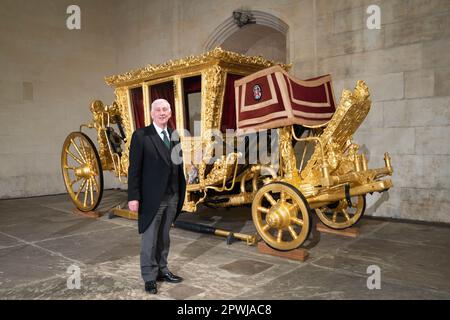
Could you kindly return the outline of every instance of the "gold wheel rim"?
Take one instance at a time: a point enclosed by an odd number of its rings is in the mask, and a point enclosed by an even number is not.
[[[259,234],[265,242],[273,248],[285,251],[294,249],[300,246],[306,239],[309,233],[309,226],[310,228],[308,209],[304,201],[294,189],[288,185],[278,183],[274,183],[262,187],[256,194],[252,204],[252,215],[255,226]]]
[[[323,207],[316,209],[316,213],[321,221],[326,225],[332,228],[337,229],[344,229],[350,227],[359,221],[360,218],[363,213],[365,201],[364,196],[360,195],[360,196],[351,197],[352,204],[352,208],[349,207],[346,200],[341,200],[336,208]]]
[[[80,132],[73,132],[68,136],[64,142],[61,157],[61,164],[65,186],[72,201],[80,211],[90,211],[96,208],[100,200],[102,191],[101,170],[100,164],[97,158],[95,149],[90,141]]]

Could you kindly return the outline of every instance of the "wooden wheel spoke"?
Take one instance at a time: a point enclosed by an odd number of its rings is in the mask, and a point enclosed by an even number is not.
[[[290,221],[298,225],[303,226],[304,223],[303,220],[296,218],[292,217],[294,218],[289,219],[292,220]]]
[[[90,191],[91,203],[90,201],[91,206],[93,205],[94,201],[93,191],[93,187],[92,178],[90,178],[90,183],[89,187]]]
[[[84,195],[84,199],[83,204],[85,208],[87,205],[88,187],[89,189],[90,180],[85,180],[87,181],[87,185],[86,190]]]
[[[290,212],[292,212],[298,208],[298,204],[296,203],[292,203],[294,204],[290,204],[289,209]]]
[[[82,184],[77,192],[75,196],[75,199],[78,199],[78,197],[81,192],[84,188],[86,184],[87,180],[84,180]]]
[[[86,158],[81,152],[77,145],[73,139],[71,139],[71,141],[74,147],[78,154],[84,162],[86,162]]]
[[[69,182],[70,187],[72,187],[74,184],[82,179],[82,177],[80,177],[76,178],[76,179]]]
[[[264,232],[269,230],[270,229],[270,225],[268,224],[267,224],[263,226],[262,229]]]
[[[261,206],[259,206],[258,205],[257,210],[261,212],[268,213],[269,211],[269,209]]]
[[[98,183],[94,177],[91,178],[94,183],[94,185],[97,193],[98,191],[99,193],[99,188]]]
[[[277,239],[275,240],[279,243],[281,243],[282,239],[283,230],[281,229],[279,229],[277,235]]]
[[[77,157],[67,148],[65,149],[67,150],[65,150],[67,154],[68,154],[77,162],[81,165],[84,165],[85,163]]]
[[[342,213],[345,217],[348,222],[351,218],[345,209],[342,209],[341,211]]]
[[[66,166],[68,165],[64,166],[64,169],[73,170],[79,169],[77,168],[79,167],[70,166]]]
[[[285,202],[286,200],[286,193],[283,191],[281,191],[280,194],[280,200],[281,202]]]
[[[86,159],[90,158],[88,156],[88,151],[87,153],[86,148],[82,139],[80,137],[79,139],[81,147],[81,149],[85,157],[85,159]]]
[[[85,154],[86,161],[88,164],[92,164],[90,163],[95,162],[95,155],[93,152],[95,152],[89,146],[85,146],[84,143],[82,143],[84,152]]]
[[[272,196],[267,192],[263,194],[265,195],[264,196],[269,202],[272,206],[276,204],[276,202]]]
[[[297,239],[298,235],[297,234],[291,224],[289,227],[288,225],[288,228],[289,232],[294,240]]]
[[[333,212],[332,221],[335,223],[337,219],[337,212],[335,211]]]

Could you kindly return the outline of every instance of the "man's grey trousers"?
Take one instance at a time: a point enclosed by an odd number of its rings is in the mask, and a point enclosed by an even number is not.
[[[141,272],[144,282],[155,281],[159,271],[164,274],[168,272],[167,262],[170,245],[170,241],[169,232],[176,214],[179,196],[177,192],[171,195],[166,195],[163,199],[157,212],[152,222],[142,235],[141,238],[141,247],[140,256]]]

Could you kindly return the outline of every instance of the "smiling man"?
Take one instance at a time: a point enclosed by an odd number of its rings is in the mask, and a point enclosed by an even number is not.
[[[138,226],[141,237],[141,249],[140,254],[141,274],[145,283],[145,291],[154,294],[158,293],[156,281],[165,281],[175,283],[182,282],[182,278],[173,274],[167,267],[170,242],[169,232],[172,224],[181,211],[184,200],[186,185],[183,169],[183,163],[176,164],[172,161],[171,152],[179,142],[171,141],[173,130],[167,126],[169,120],[171,116],[171,108],[169,102],[163,99],[156,99],[151,106],[151,115],[153,123],[145,128],[137,129],[133,134],[130,149],[130,163],[128,173],[128,205],[130,210],[138,213]]]

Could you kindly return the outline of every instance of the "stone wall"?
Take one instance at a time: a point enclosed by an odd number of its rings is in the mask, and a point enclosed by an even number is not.
[[[31,13],[41,9],[38,5],[24,12],[18,2],[6,1],[13,10],[2,11],[0,24],[10,32],[0,32],[12,47],[0,52],[11,63],[5,67],[7,76],[1,75],[2,148],[0,196],[22,196],[63,191],[59,173],[59,150],[66,133],[75,129],[78,124],[89,119],[87,105],[92,98],[101,98],[110,103],[113,91],[103,85],[102,76],[109,74],[203,52],[210,36],[236,9],[259,10],[275,16],[289,26],[286,37],[287,61],[293,64],[292,73],[301,79],[328,73],[332,74],[337,101],[343,88],[353,88],[358,79],[364,79],[371,90],[373,105],[368,117],[354,138],[369,155],[371,168],[382,165],[383,152],[390,151],[394,168],[394,188],[382,195],[369,196],[367,215],[433,221],[450,222],[450,203],[446,195],[450,190],[450,54],[450,0],[285,0],[281,1],[263,0],[198,0],[192,1],[170,0],[125,0],[115,2],[105,1],[80,1],[86,22],[91,21],[95,30],[73,33],[66,30],[59,14],[69,2],[52,1],[52,11],[44,18],[30,22]],[[381,7],[381,30],[370,30],[366,27],[367,7],[375,3]],[[32,82],[34,87],[34,102],[24,101],[23,93],[28,85],[23,82]],[[53,20],[52,31],[59,35],[55,40],[46,32],[32,27],[45,25]],[[30,141],[27,131],[37,127],[53,129],[38,131],[40,135]],[[47,185],[58,186],[41,188],[42,177],[49,177]],[[15,16],[19,16],[24,25],[17,29]],[[36,66],[43,66],[42,71],[36,71]],[[16,37],[25,37],[26,41],[19,41]],[[72,58],[61,58],[68,53]],[[50,113],[52,117],[40,117]]]
[[[317,18],[318,34],[316,62],[318,73],[331,73],[335,81],[335,92],[340,94],[342,88],[352,88],[357,79],[365,79],[371,91],[373,105],[367,120],[354,138],[370,153],[370,166],[382,165],[382,155],[386,150],[391,154],[395,172],[393,177],[394,187],[388,194],[370,196],[368,213],[373,215],[418,220],[450,222],[448,193],[450,185],[450,81],[448,77],[450,66],[447,52],[450,44],[450,1],[429,0],[362,1],[358,4],[352,1],[334,1],[332,6],[326,1],[317,1]],[[380,5],[382,26],[380,30],[367,30],[365,23],[367,5],[374,3]]]
[[[103,76],[116,72],[116,43],[111,31],[112,15],[111,1],[76,1],[81,8],[81,30],[68,30],[66,26],[66,9],[74,1],[64,0],[42,1],[10,0],[2,0],[0,14],[0,193],[0,198],[32,196],[66,192],[61,175],[60,158],[63,141],[70,132],[78,130],[80,124],[89,122],[91,118],[89,107],[91,100],[98,98],[110,101],[114,100],[113,91],[104,84]],[[107,187],[115,186],[116,182],[107,176]]]

